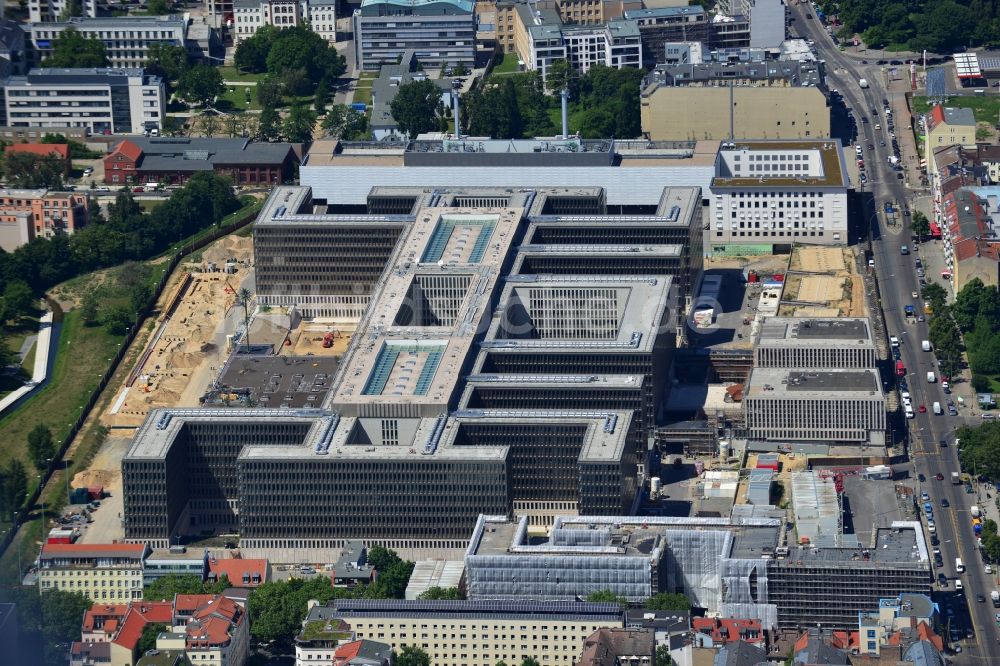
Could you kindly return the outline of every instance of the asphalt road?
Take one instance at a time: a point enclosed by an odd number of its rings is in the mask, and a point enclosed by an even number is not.
[[[950,579],[944,589],[935,583],[935,597],[941,606],[943,623],[973,630],[974,638],[958,641],[963,651],[953,659],[956,664],[996,663],[1000,648],[1000,631],[994,618],[996,612],[989,600],[989,592],[996,589],[991,576],[986,574],[971,524],[970,507],[978,501],[976,494],[966,494],[964,486],[950,484],[951,472],[960,472],[953,433],[967,418],[932,414],[933,402],[947,403],[940,384],[925,381],[929,370],[939,374],[933,353],[922,352],[920,342],[928,337],[928,322],[906,321],[903,308],[910,303],[921,309],[922,301],[912,298],[912,292],[920,292],[914,264],[916,254],[902,255],[899,247],[904,244],[913,249],[906,217],[903,225],[890,230],[881,225],[876,211],[889,199],[909,206],[910,193],[886,161],[892,146],[886,133],[882,99],[893,100],[893,94],[886,91],[878,66],[866,66],[842,54],[829,38],[819,20],[805,18],[806,12],[813,13],[811,6],[792,4],[788,9],[795,17],[793,31],[815,42],[820,57],[826,61],[828,85],[838,89],[858,120],[859,142],[863,145],[870,180],[862,194],[862,230],[873,254],[888,334],[901,338],[901,357],[907,369],[907,383],[914,405],[926,404],[927,412],[898,424],[900,436],[907,436],[915,473],[926,475],[926,482],[918,483],[918,491],[930,494],[944,567],[934,570],[935,579],[940,571]],[[959,577],[955,572],[955,557],[961,557],[967,571]],[[955,590],[954,578],[961,577],[965,590],[960,593]],[[859,78],[868,80],[869,89],[859,88]],[[978,592],[987,597],[985,604],[975,601]],[[897,130],[910,123],[900,118]],[[941,499],[946,498],[951,506],[942,508]],[[948,607],[952,607],[954,615],[949,624]],[[874,155],[867,150],[868,143],[874,144]],[[873,130],[875,123],[881,123],[882,131]],[[941,482],[934,478],[939,472],[945,477]],[[861,116],[869,117],[869,123],[861,123]],[[880,140],[886,140],[886,147],[879,146]],[[941,447],[941,439],[949,444]]]

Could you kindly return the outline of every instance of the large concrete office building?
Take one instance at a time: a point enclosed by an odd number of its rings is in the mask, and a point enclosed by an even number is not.
[[[653,140],[812,139],[830,137],[831,115],[823,87],[822,64],[792,61],[727,62],[660,65],[645,79],[640,101],[643,134]],[[690,113],[690,109],[698,109],[699,113]]]
[[[844,369],[796,370],[760,367],[752,369],[743,400],[748,437],[753,440],[785,442],[807,441],[852,444],[883,443],[886,426],[886,401],[877,369]]]
[[[5,98],[5,125],[13,127],[82,127],[94,134],[142,133],[147,130],[161,128],[165,111],[164,83],[159,77],[145,74],[142,69],[105,68],[74,68],[70,69],[34,69],[24,76],[11,77],[4,86]]]
[[[373,600],[339,599],[311,609],[305,622],[326,625],[339,621],[346,623],[357,638],[382,641],[390,644],[397,652],[408,646],[417,646],[426,652],[435,666],[492,666],[498,662],[519,663],[528,658],[537,659],[539,663],[555,666],[573,666],[585,640],[594,631],[603,627],[622,627],[625,619],[618,604],[577,602]]]
[[[372,188],[396,186],[443,189],[492,185],[514,188],[575,188],[597,184],[603,187],[606,207],[613,212],[654,213],[660,204],[664,187],[699,187],[706,198],[713,178],[719,146],[717,141],[683,142],[559,139],[519,140],[497,140],[481,138],[447,138],[419,139],[402,144],[322,140],[314,143],[300,168],[300,184],[312,188],[313,198],[349,205],[366,206]]]
[[[54,42],[62,31],[71,28],[89,38],[97,38],[104,44],[110,66],[116,68],[142,68],[147,61],[149,47],[154,43],[187,46],[188,22],[181,16],[131,16],[116,18],[102,18],[78,17],[58,22],[35,23],[29,26],[29,36],[33,52],[33,61],[38,64],[51,54]]]
[[[869,320],[865,318],[816,318],[768,317],[761,325],[754,349],[754,366],[760,368],[870,369],[875,368],[878,360]]]
[[[360,8],[355,10],[353,17],[355,67],[360,70],[378,70],[383,64],[396,64],[406,51],[412,50],[420,63],[428,70],[462,66],[470,70],[475,66],[476,22],[473,3],[469,0],[362,0]]]
[[[559,514],[616,515],[631,512],[677,335],[674,316],[690,271],[700,271],[701,254],[663,268],[668,274],[642,274],[645,265],[622,263],[618,274],[512,274],[526,232],[555,238],[584,244],[598,223],[636,237],[649,234],[681,246],[700,230],[701,199],[696,189],[666,188],[655,215],[608,215],[601,188],[378,188],[371,193],[366,213],[343,213],[337,203],[313,200],[308,187],[277,187],[260,214],[254,231],[260,303],[350,321],[358,328],[321,409],[233,410],[161,410],[150,414],[123,461],[126,538],[164,544],[192,533],[236,531],[244,548],[338,548],[348,539],[376,540],[400,548],[463,549],[479,514],[504,515],[523,512],[539,525]],[[474,401],[464,382],[471,372],[474,386],[522,387],[534,402]],[[615,402],[602,404],[600,396],[577,388],[592,385],[616,385]],[[385,234],[360,257],[360,238],[372,230]],[[558,390],[537,392],[543,374]]]
[[[749,141],[723,142],[717,157],[716,172],[711,185],[712,200],[706,241],[713,248],[738,247],[772,249],[786,247],[799,243],[826,245],[846,245],[848,241],[848,219],[847,192],[850,186],[838,141],[826,139],[810,141]]]
[[[929,552],[919,522],[898,522],[876,531],[874,547],[790,547],[782,540],[787,526],[775,518],[680,518],[648,516],[557,517],[547,540],[531,539],[526,518],[512,521],[502,516],[480,516],[465,555],[468,597],[475,600],[532,599],[541,601],[566,600],[604,589],[634,601],[658,592],[683,592],[694,606],[727,617],[757,617],[767,629],[795,628],[806,623],[827,628],[856,627],[858,613],[878,608],[879,600],[905,593],[928,593],[931,585]]]

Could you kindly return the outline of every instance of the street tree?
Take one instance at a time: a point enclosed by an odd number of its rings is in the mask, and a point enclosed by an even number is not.
[[[624,597],[616,595],[610,590],[605,589],[593,592],[586,596],[586,601],[590,602],[609,603],[616,603],[623,606],[627,604],[627,599]]]
[[[929,221],[925,214],[921,211],[914,211],[911,217],[911,231],[922,242],[923,238],[930,234],[930,230]]]
[[[221,123],[218,115],[211,111],[205,111],[199,117],[198,122],[201,132],[207,137],[212,137],[219,133]]]
[[[282,92],[283,86],[278,77],[269,76],[260,80],[256,87],[256,93],[257,99],[262,109],[274,109],[282,105]]]
[[[440,112],[442,108],[441,91],[432,80],[423,80],[409,83],[399,87],[397,93],[390,106],[392,116],[401,130],[412,139],[420,134],[432,131],[440,127]]]
[[[325,77],[320,80],[315,89],[314,94],[314,109],[319,116],[326,112],[330,97],[330,86],[327,78]]]
[[[271,141],[277,139],[280,134],[280,117],[278,113],[274,108],[266,107],[261,113],[258,118],[257,129],[257,136],[264,141]]]

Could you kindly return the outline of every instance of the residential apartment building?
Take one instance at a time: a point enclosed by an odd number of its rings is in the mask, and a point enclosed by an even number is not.
[[[663,61],[665,44],[673,42],[686,42],[707,43],[709,39],[709,29],[712,19],[701,5],[685,6],[630,8],[624,12],[625,18],[636,21],[641,38],[643,53],[643,58],[646,63],[658,63]]]
[[[623,626],[623,614],[618,604],[577,602],[487,601],[334,600],[325,605],[312,608],[306,620],[342,620],[358,638],[387,643],[398,653],[406,646],[415,645],[427,652],[434,666],[492,666],[498,662],[517,663],[530,657],[544,664],[571,666],[579,655],[585,639],[600,628]]]
[[[336,42],[336,4],[334,0],[233,0],[233,22],[232,31],[234,42],[238,44],[254,35],[259,28],[268,25],[281,29],[306,24],[315,32],[331,43]]]
[[[812,62],[778,61],[749,62],[742,61],[660,65],[645,79],[641,96],[642,131],[652,140],[676,140],[779,139],[813,139],[829,137],[831,129],[830,109],[821,87],[823,83],[822,65]]]
[[[753,246],[789,246],[795,243],[805,243],[829,245],[848,243],[847,194],[849,183],[838,142],[834,140],[797,141],[749,141],[723,142],[716,161],[716,174],[711,184],[712,200],[706,243],[714,248],[728,245]]]
[[[150,551],[146,544],[43,544],[39,559],[38,582],[40,590],[55,589],[82,593],[95,602],[122,602],[142,599],[143,589],[143,564]]]
[[[87,196],[73,192],[50,192],[44,189],[32,190],[10,190],[0,189],[0,246],[6,251],[10,252],[38,237],[50,238],[61,233],[71,234],[87,223],[89,214]]]
[[[24,25],[13,20],[0,16],[0,79],[12,75],[22,74],[26,70],[28,55],[25,48],[25,32]]]
[[[1000,191],[1000,186],[988,186],[980,188],[964,187],[945,195],[939,207],[945,260],[945,266],[939,276],[933,276],[935,282],[939,278],[950,286],[956,294],[973,279],[978,279],[988,286],[1000,285]]]
[[[448,66],[463,66],[471,70],[475,64],[476,19],[472,0],[363,0],[353,16],[355,65],[360,70],[378,70],[382,64],[397,63],[407,50],[413,50],[417,59],[425,69],[438,69]]]
[[[78,68],[74,69],[33,69],[25,76],[11,77],[4,86],[6,125],[14,127],[84,127],[92,134],[139,134],[154,128],[161,129],[166,105],[163,81],[158,77],[145,74],[142,69],[111,68]]]
[[[602,24],[590,20],[579,23],[562,23],[565,19],[553,8],[521,1],[513,1],[497,5],[497,41],[506,51],[516,53],[526,69],[540,71],[544,78],[548,66],[558,60],[565,60],[583,74],[596,64],[617,68],[626,67],[641,67],[643,62],[642,44],[637,22],[625,19],[612,19]]]
[[[28,10],[28,21],[32,23],[55,22],[68,17],[66,13],[71,5],[71,0],[28,0],[27,6]],[[97,0],[78,0],[79,15],[93,18],[97,16]]]
[[[184,46],[195,61],[211,54],[219,45],[218,32],[202,22],[185,18],[179,15],[162,16],[90,17],[78,17],[59,22],[47,23],[34,23],[28,26],[28,34],[35,66],[42,62],[52,51],[54,41],[62,31],[72,28],[86,37],[97,38],[104,44],[111,68],[142,68],[148,59],[149,46],[156,43]]]
[[[956,145],[970,147],[976,145],[976,124],[974,115],[972,110],[967,108],[955,108],[936,105],[925,116],[926,128],[924,156],[928,156],[928,169],[929,175],[933,175],[937,162],[931,158],[936,150],[942,147]]]
[[[250,641],[250,620],[246,609],[231,599],[218,595],[200,594],[186,595],[180,594],[175,597],[170,631],[159,635],[156,641],[156,650],[183,652],[190,663],[207,666],[226,666],[244,664],[249,655]]]

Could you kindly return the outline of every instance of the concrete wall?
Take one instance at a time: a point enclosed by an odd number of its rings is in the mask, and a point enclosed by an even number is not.
[[[735,128],[737,139],[780,139],[821,138],[830,137],[830,113],[823,93],[814,87],[732,87],[732,120],[730,116],[730,87],[660,87],[641,99],[641,117],[642,129],[652,140],[729,139],[731,126]]]

